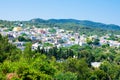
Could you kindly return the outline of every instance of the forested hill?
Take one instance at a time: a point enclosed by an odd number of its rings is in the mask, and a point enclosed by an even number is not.
[[[97,22],[90,21],[86,20],[82,20],[70,19],[52,19],[46,20],[38,18],[34,19],[31,19],[30,22],[35,23],[47,23],[56,24],[57,23],[58,24],[63,23],[61,24],[71,23],[81,26],[85,27],[96,28],[104,29],[109,30],[120,30],[120,26],[112,24],[105,24]]]

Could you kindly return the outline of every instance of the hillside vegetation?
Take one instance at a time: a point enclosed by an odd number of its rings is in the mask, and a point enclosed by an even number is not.
[[[38,49],[34,51],[31,50],[31,43],[27,43],[24,51],[22,51],[18,49],[13,45],[9,43],[7,37],[2,37],[0,34],[0,80],[120,80],[120,53],[119,48],[111,47],[108,46],[110,45],[104,45],[101,47],[96,47],[88,46],[80,47],[79,45],[75,45],[71,47],[67,48],[61,47],[63,48],[52,47],[49,51],[45,51],[45,49]],[[91,65],[91,62],[97,62],[95,61],[99,62],[103,62],[102,63],[99,68],[96,68]]]

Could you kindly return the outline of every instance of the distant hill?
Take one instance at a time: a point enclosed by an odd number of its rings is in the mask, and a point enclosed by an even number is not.
[[[61,24],[72,23],[77,25],[80,26],[91,28],[98,28],[108,30],[120,30],[120,26],[112,24],[105,24],[97,22],[90,21],[86,20],[82,20],[70,19],[52,19],[46,20],[37,18],[35,19],[30,20],[30,22],[35,23],[44,23],[57,24]]]

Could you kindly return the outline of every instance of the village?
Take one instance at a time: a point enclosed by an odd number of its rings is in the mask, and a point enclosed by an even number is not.
[[[59,27],[47,28],[36,28],[33,24],[33,27],[31,28],[22,28],[22,25],[21,25],[17,27],[14,27],[12,31],[9,31],[8,28],[0,28],[0,34],[2,34],[4,36],[8,36],[9,42],[16,45],[19,49],[24,50],[25,46],[25,45],[27,42],[31,42],[32,44],[32,50],[34,50],[38,48],[38,45],[41,49],[43,47],[47,49],[49,49],[55,46],[60,47],[69,47],[73,45],[79,45],[81,46],[88,45],[87,39],[92,40],[90,41],[95,41],[93,40],[98,39],[99,43],[98,45],[97,43],[97,46],[101,46],[107,44],[110,46],[117,47],[119,47],[120,46],[120,42],[112,40],[108,40],[109,36],[108,34],[104,36],[104,35],[101,37],[96,36],[98,35],[88,36],[84,35],[86,34],[80,35],[79,33],[75,33],[75,32],[69,30],[69,31],[62,29],[57,28]],[[120,37],[119,35],[116,36]]]

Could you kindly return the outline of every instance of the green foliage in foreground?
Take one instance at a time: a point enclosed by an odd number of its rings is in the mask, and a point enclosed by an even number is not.
[[[31,43],[26,44],[26,47],[24,51],[22,52],[14,46],[13,45],[8,43],[7,38],[5,37],[0,36],[0,76],[0,80],[120,80],[120,56],[119,52],[120,54],[119,48],[110,48],[109,46],[103,47],[105,48],[99,47],[93,47],[91,46],[81,47],[77,45],[67,48],[60,48],[62,49],[53,48],[54,53],[52,56],[52,53],[48,55],[49,52],[43,51],[44,53],[37,51],[32,51],[31,48]],[[93,68],[89,63],[93,61],[101,61],[102,63],[100,67],[101,68]],[[69,49],[76,57],[77,55],[77,58],[69,57],[69,56],[64,58],[64,57],[56,56],[56,54],[60,53],[64,56],[68,53],[69,53]],[[6,50],[7,48],[7,52]]]

